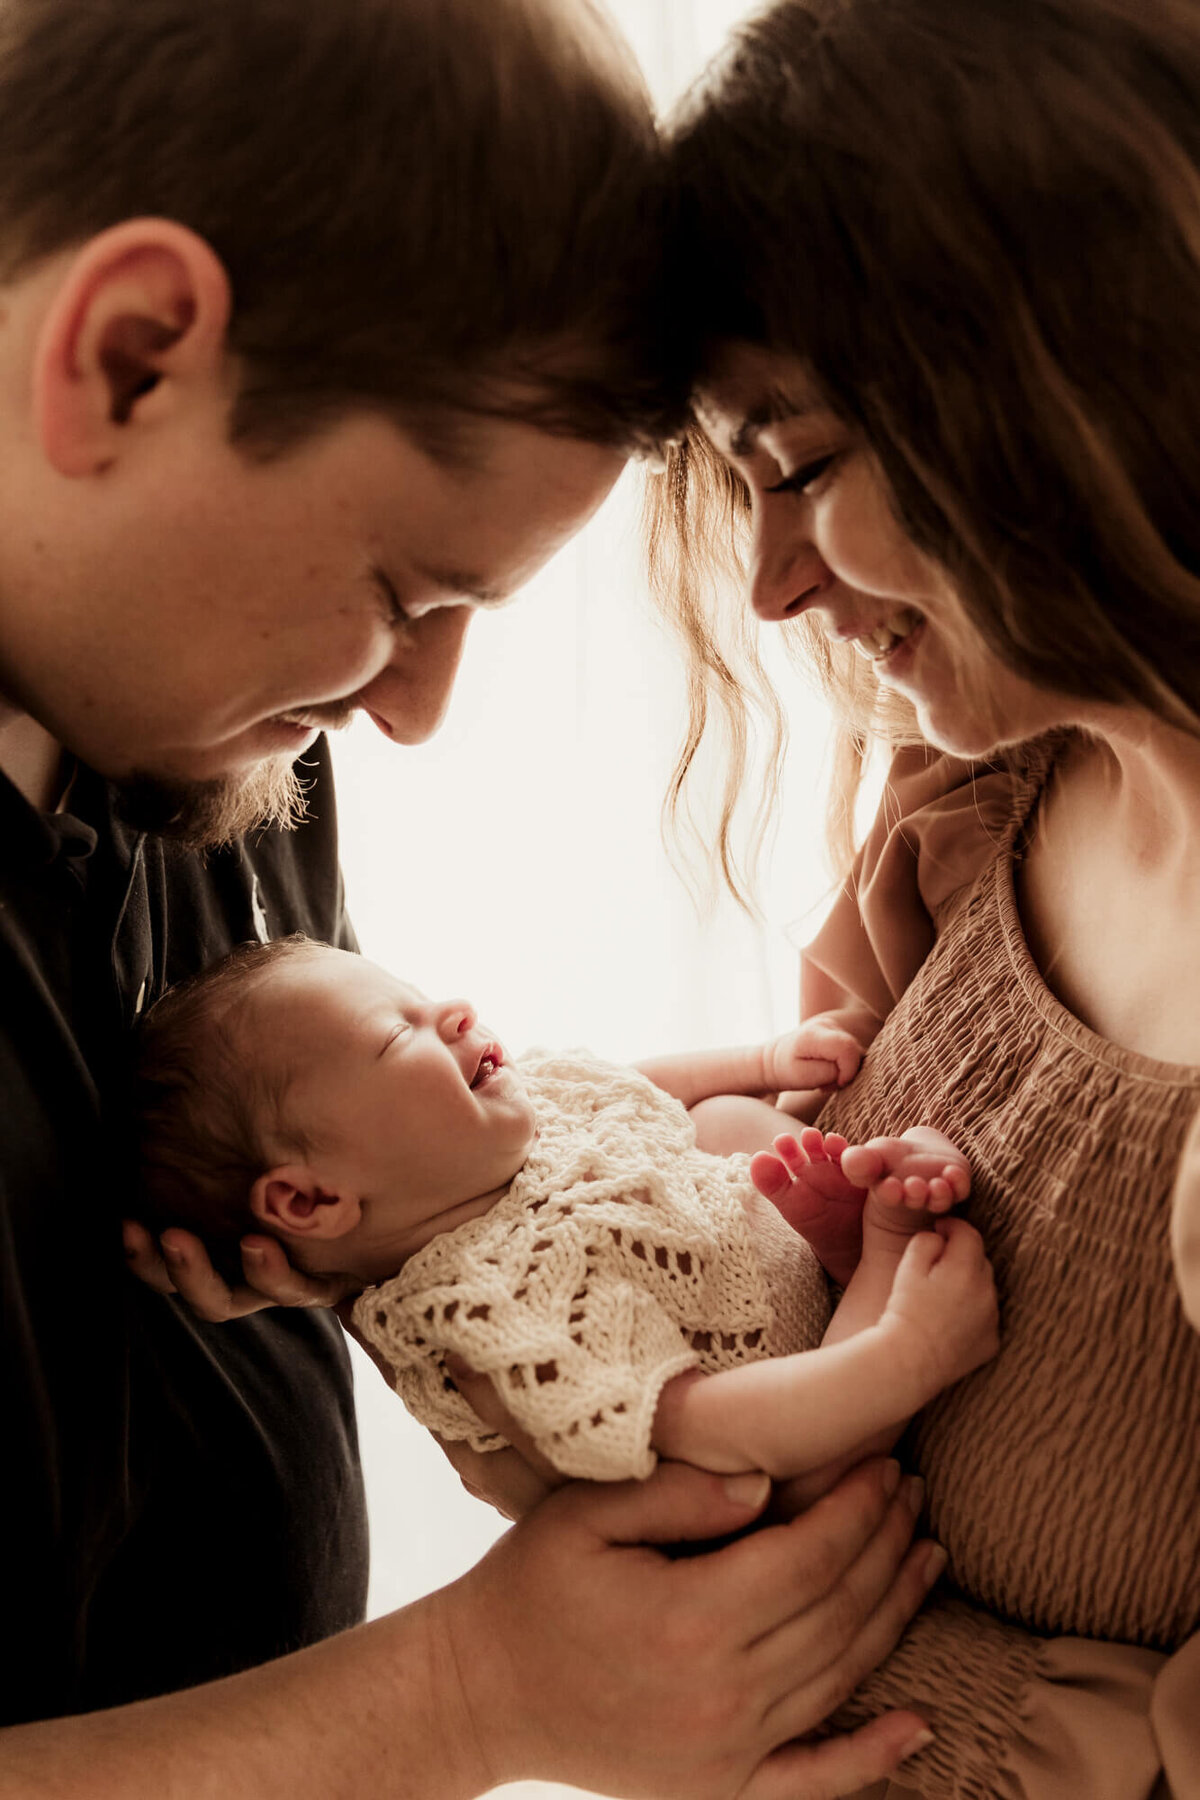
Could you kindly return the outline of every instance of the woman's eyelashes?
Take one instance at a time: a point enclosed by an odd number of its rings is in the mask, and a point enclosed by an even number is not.
[[[765,488],[765,492],[772,494],[787,493],[805,493],[815,486],[830,470],[837,461],[837,452],[826,455],[804,464],[778,482]]]

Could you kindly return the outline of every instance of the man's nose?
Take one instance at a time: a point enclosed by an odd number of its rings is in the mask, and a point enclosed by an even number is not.
[[[466,635],[473,613],[467,605],[431,609],[399,631],[393,655],[382,671],[357,693],[356,700],[386,735],[401,744],[421,744],[434,734],[443,719],[461,659]]]
[[[440,1003],[437,1009],[436,1027],[444,1042],[450,1043],[472,1029],[477,1021],[477,1015],[473,1007],[466,1000],[457,999]]]
[[[817,600],[830,580],[830,572],[798,521],[793,509],[782,506],[778,497],[756,502],[750,569],[749,599],[755,612],[764,621],[777,622],[796,617]]]

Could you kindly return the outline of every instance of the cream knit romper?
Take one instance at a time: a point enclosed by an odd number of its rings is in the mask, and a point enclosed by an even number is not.
[[[479,1373],[488,1374],[511,1413],[551,1463],[566,1475],[605,1480],[648,1477],[656,1463],[650,1435],[659,1394],[669,1378],[695,1366],[710,1373],[818,1345],[829,1317],[828,1286],[811,1249],[752,1188],[746,1155],[721,1159],[698,1150],[686,1109],[636,1071],[578,1053],[532,1054],[517,1065],[534,1104],[539,1134],[508,1193],[489,1212],[431,1240],[389,1281],[364,1291],[353,1309],[356,1327],[391,1367],[395,1388],[416,1418],[448,1440],[465,1439],[480,1451],[500,1448],[504,1441],[481,1424],[446,1372],[445,1356],[454,1351]]]

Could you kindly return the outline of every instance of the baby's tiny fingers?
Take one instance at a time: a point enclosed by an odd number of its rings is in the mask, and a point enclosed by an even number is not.
[[[910,1238],[903,1255],[902,1264],[926,1273],[941,1260],[947,1249],[946,1243],[935,1231],[919,1231]]]

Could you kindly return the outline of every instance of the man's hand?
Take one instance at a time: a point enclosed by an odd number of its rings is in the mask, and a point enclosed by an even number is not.
[[[526,1777],[560,1780],[640,1800],[832,1800],[886,1776],[922,1741],[923,1723],[913,1714],[891,1714],[855,1734],[815,1744],[796,1741],[814,1729],[891,1650],[940,1565],[930,1544],[908,1547],[916,1516],[895,1464],[861,1465],[799,1519],[762,1529],[706,1554],[674,1559],[658,1547],[721,1536],[753,1523],[767,1496],[765,1476],[724,1479],[665,1463],[647,1483],[569,1484],[506,1535],[472,1572],[433,1600],[457,1669],[463,1717],[459,1728],[477,1748],[479,1788]]]
[[[335,1307],[358,1292],[362,1283],[352,1276],[313,1277],[294,1269],[279,1241],[268,1235],[247,1236],[241,1243],[244,1283],[232,1286],[213,1266],[203,1242],[192,1233],[172,1226],[158,1241],[142,1224],[127,1219],[122,1226],[125,1253],[130,1272],[162,1295],[178,1294],[202,1320],[224,1323],[270,1307]]]
[[[483,1424],[507,1440],[511,1448],[477,1453],[464,1442],[450,1442],[434,1434],[467,1492],[510,1519],[521,1518],[557,1487],[565,1485],[566,1479],[537,1449],[533,1440],[522,1430],[499,1397],[490,1376],[477,1374],[460,1356],[449,1355],[445,1363],[459,1391]]]

